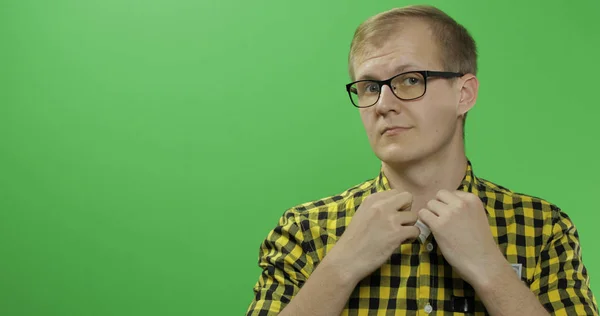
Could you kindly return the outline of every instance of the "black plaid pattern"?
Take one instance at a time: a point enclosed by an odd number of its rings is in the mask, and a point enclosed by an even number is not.
[[[589,285],[589,277],[583,263],[577,230],[567,214],[558,207],[542,199],[515,192],[474,175],[470,160],[464,178],[458,189],[478,195],[486,207],[491,231],[505,257],[511,264],[522,264],[522,280],[553,315],[598,315],[597,304]],[[390,189],[387,178],[381,171],[378,177],[351,188],[338,195],[299,205],[286,211],[261,245],[259,255],[259,265],[263,270],[254,288],[255,297],[248,308],[247,315],[277,315],[294,296],[345,230],[357,208],[368,195]],[[358,284],[349,298],[342,315],[416,315],[430,310],[430,314],[454,314],[456,309],[469,309],[468,315],[489,315],[471,285],[463,281],[444,259],[431,234],[423,243],[418,239],[410,244],[402,244],[382,266]]]

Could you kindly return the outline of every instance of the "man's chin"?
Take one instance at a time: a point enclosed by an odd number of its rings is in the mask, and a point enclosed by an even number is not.
[[[419,156],[415,152],[404,149],[398,148],[387,148],[376,152],[376,156],[383,162],[390,165],[401,165],[408,164],[419,159]]]

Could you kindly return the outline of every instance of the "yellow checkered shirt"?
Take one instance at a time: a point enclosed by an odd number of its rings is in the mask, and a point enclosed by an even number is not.
[[[478,195],[485,205],[491,231],[507,261],[514,265],[521,265],[521,280],[535,294],[546,309],[554,315],[598,315],[597,303],[590,288],[589,277],[583,263],[578,233],[572,221],[560,208],[542,199],[514,192],[504,187],[475,176],[469,160],[465,176],[458,189]],[[259,264],[262,272],[254,288],[255,296],[247,311],[247,315],[277,315],[294,297],[319,263],[342,235],[361,203],[368,195],[390,189],[388,179],[381,171],[379,176],[349,189],[337,195],[299,205],[286,211],[261,245],[259,253]],[[353,291],[341,315],[488,315],[484,305],[471,285],[461,279],[446,261],[431,234],[423,243],[418,239],[412,243],[402,244],[381,267],[360,282]],[[472,303],[467,313],[465,304]]]

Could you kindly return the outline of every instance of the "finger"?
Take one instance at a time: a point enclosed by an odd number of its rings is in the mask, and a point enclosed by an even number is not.
[[[410,210],[412,206],[413,198],[412,194],[411,194],[407,192],[400,192],[396,194],[387,198],[386,197],[385,203],[386,205],[390,205],[393,210],[398,211],[410,211]]]
[[[475,198],[479,199],[479,197],[478,197],[472,193],[461,191],[455,191],[454,194],[458,197],[464,200],[466,200],[468,201]]]
[[[363,202],[363,204],[371,203],[371,204],[385,201],[388,198],[398,194],[398,190],[390,189],[392,190],[388,190],[371,194],[366,197]]]
[[[448,207],[448,205],[438,200],[430,200],[427,204],[427,209],[435,214],[435,215],[440,216],[446,212]]]
[[[461,197],[455,193],[451,192],[447,190],[441,190],[437,192],[436,198],[440,201],[446,203],[444,204],[453,205],[457,205],[461,203],[462,202]]]
[[[418,219],[418,215],[416,213],[412,212],[398,212],[396,216],[397,220],[398,223],[403,226],[414,226]]]
[[[422,208],[418,213],[418,216],[421,221],[430,228],[435,225],[436,221],[440,218],[437,215],[430,210],[426,208]]]
[[[420,233],[420,230],[415,226],[414,226],[405,227],[407,228],[402,231],[404,241],[401,243],[411,243],[417,239]]]
[[[396,196],[402,193],[394,189],[384,191],[375,193],[370,195],[366,197],[362,203],[366,207],[372,207],[377,206],[386,210],[390,208],[390,200]]]

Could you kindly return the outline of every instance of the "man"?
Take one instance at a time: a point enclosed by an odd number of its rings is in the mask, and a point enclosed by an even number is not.
[[[350,101],[357,107],[373,150],[383,163],[379,176],[337,195],[296,206],[285,213],[261,246],[259,265],[264,269],[254,289],[255,296],[246,315],[388,315],[443,314],[464,313],[472,315],[598,315],[597,306],[582,259],[577,230],[569,217],[556,206],[544,200],[516,192],[475,176],[464,149],[464,119],[477,100],[478,88],[475,42],[464,28],[440,10],[427,6],[412,6],[384,12],[367,20],[357,30],[351,45],[349,68],[353,82],[347,85]]]

